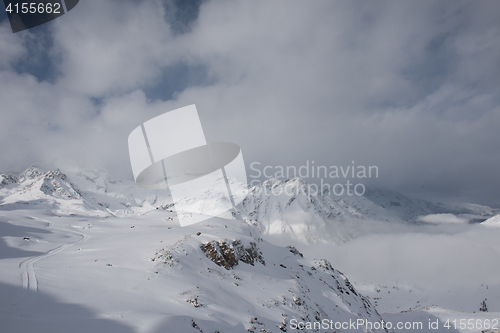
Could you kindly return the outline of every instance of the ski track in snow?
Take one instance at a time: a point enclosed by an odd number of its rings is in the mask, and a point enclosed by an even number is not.
[[[91,238],[92,236],[58,227],[54,227],[54,223],[50,221],[34,217],[29,217],[29,218],[43,222],[48,223],[48,227],[67,235],[70,234],[81,236],[81,239],[63,244],[39,256],[32,257],[25,260],[20,263],[22,286],[16,297],[11,303],[11,307],[6,315],[13,315],[20,314],[28,308],[33,302],[38,291],[38,281],[35,269],[35,263],[41,260],[57,254],[76,244],[84,242]]]

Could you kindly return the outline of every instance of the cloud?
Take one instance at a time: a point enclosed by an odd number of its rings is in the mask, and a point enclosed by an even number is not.
[[[144,1],[139,3],[131,1],[108,1],[104,3],[96,0],[79,4],[78,13],[69,19],[59,22],[54,34],[56,50],[61,53],[62,57],[61,69],[62,73],[57,83],[83,95],[99,97],[129,92],[147,84],[149,80],[155,80],[161,73],[161,68],[181,59],[177,49],[178,41],[173,38],[169,24],[164,20],[164,9],[155,2]]]
[[[20,38],[18,38],[12,34],[10,26],[7,21],[0,22],[0,55],[1,53],[0,62],[0,69],[10,68],[12,64],[25,55],[27,50],[24,44],[26,41],[26,35]]]
[[[3,116],[0,153],[9,157],[1,162],[0,168],[21,168],[38,160],[52,163],[55,155],[60,163],[79,165],[83,162],[111,167],[113,172],[131,175],[126,148],[126,133],[143,121],[174,108],[197,103],[207,140],[236,142],[244,149],[247,165],[254,161],[272,165],[304,165],[306,160],[314,160],[317,165],[350,165],[353,159],[359,165],[378,165],[381,177],[366,185],[383,185],[417,195],[466,200],[498,206],[500,179],[497,174],[500,157],[497,125],[500,121],[498,84],[500,79],[498,31],[499,3],[486,1],[474,5],[463,1],[418,2],[404,1],[357,2],[243,1],[214,0],[199,2],[192,8],[176,9],[176,1],[153,1],[86,1],[53,23],[46,32],[54,41],[46,46],[54,57],[54,79],[47,82],[30,72],[20,73],[13,64],[34,48],[27,40],[37,33],[1,34],[0,41],[2,51],[0,79]]]
[[[386,232],[364,236],[342,245],[335,247],[335,252],[326,247],[306,248],[300,249],[307,256],[317,258],[325,258],[331,261],[335,268],[349,273],[348,277],[360,281],[368,281],[386,285],[390,283],[410,285],[415,285],[423,289],[436,291],[449,302],[448,296],[444,296],[448,291],[458,287],[463,298],[470,291],[477,292],[477,288],[482,284],[496,285],[500,283],[500,268],[490,264],[500,259],[496,240],[500,232],[480,225],[446,224],[434,226],[407,226],[405,231],[401,226],[398,231]],[[447,307],[445,303],[439,305]],[[456,307],[452,303],[450,308]]]
[[[421,216],[416,220],[420,222],[433,223],[467,223],[469,219],[463,218],[461,218],[453,214],[430,214],[425,216]]]

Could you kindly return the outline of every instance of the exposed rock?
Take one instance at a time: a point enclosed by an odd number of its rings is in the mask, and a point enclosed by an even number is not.
[[[19,182],[22,182],[28,180],[32,180],[42,175],[43,173],[41,170],[33,166],[31,166],[25,170],[18,176]]]
[[[68,199],[78,199],[82,197],[81,193],[75,187],[69,180],[67,176],[59,170],[53,171],[48,171],[42,175],[42,183],[39,189],[46,194],[49,195],[56,193],[62,197]]]
[[[287,247],[290,251],[292,253],[296,255],[300,255],[298,256],[303,257],[303,254],[299,251],[293,246],[287,246]]]
[[[0,174],[0,188],[2,188],[8,185],[13,184],[18,182],[18,178],[12,175]]]
[[[254,242],[250,242],[248,247],[243,246],[239,240],[229,242],[226,240],[221,241],[213,241],[201,244],[201,248],[208,258],[218,265],[223,267],[228,270],[238,265],[239,261],[252,265],[257,261],[264,265],[266,265],[261,253]]]

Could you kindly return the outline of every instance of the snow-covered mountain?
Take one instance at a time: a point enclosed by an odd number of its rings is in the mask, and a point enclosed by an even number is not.
[[[43,172],[39,169],[34,167],[30,167],[24,171],[18,176],[10,175],[0,175],[2,188],[14,187],[11,185],[17,185],[14,192],[17,195],[12,198],[17,200],[28,199],[39,199],[48,196],[52,196],[56,198],[67,199],[81,199],[81,194],[71,182],[66,175],[59,170]]]
[[[297,240],[304,243],[324,243],[341,244],[365,234],[379,231],[395,223],[404,224],[418,222],[420,217],[435,214],[455,214],[463,220],[482,221],[493,215],[494,210],[488,207],[469,204],[452,206],[408,197],[396,191],[384,189],[367,189],[365,196],[330,196],[317,193],[301,178],[292,178],[287,180],[270,179],[249,189],[248,195],[237,208],[237,212],[247,223],[257,226],[264,236],[274,237],[283,235],[292,240]],[[45,172],[33,166],[18,175],[1,175],[0,205],[9,204],[51,202],[54,213],[60,215],[139,216],[155,209],[175,209],[168,190],[146,190],[138,187],[133,181],[117,179],[104,170],[78,170],[69,177],[58,170]],[[228,199],[213,197],[208,190],[205,203],[192,203],[193,206]],[[232,211],[221,216],[232,218]]]
[[[100,171],[86,171],[72,177],[73,181],[59,171],[45,172],[35,168],[30,168],[18,176],[2,178],[15,180],[1,188],[0,219],[0,290],[3,296],[0,305],[2,328],[8,331],[73,332],[130,332],[125,327],[133,327],[135,332],[286,332],[307,325],[314,325],[304,331],[311,332],[336,331],[335,325],[358,325],[360,321],[380,324],[383,319],[369,299],[356,290],[345,275],[337,270],[326,260],[305,258],[296,247],[273,245],[262,238],[263,234],[249,221],[229,215],[227,219],[215,217],[203,223],[180,228],[171,209],[162,209],[166,201],[152,192],[145,193]],[[357,326],[351,332],[392,332],[378,326],[371,328]],[[83,308],[91,309],[99,314],[100,322],[89,320]],[[111,323],[120,317],[120,323]]]
[[[133,181],[117,179],[102,169],[91,170],[87,169],[79,170],[69,176],[59,170],[51,171],[44,171],[32,166],[17,175],[0,175],[0,205],[8,205],[13,206],[21,204],[29,206],[44,204],[57,214],[62,215],[131,216],[140,215],[148,211],[171,204],[171,200],[168,191],[156,191],[140,189]]]
[[[408,224],[421,223],[419,219],[425,216],[435,214],[455,214],[465,221],[482,221],[493,215],[494,210],[489,207],[471,204],[453,205],[447,205],[408,197],[396,191],[384,189],[377,189],[367,190],[364,196],[351,195],[333,196],[319,194],[303,180],[299,178],[292,178],[284,181],[271,179],[251,188],[247,197],[238,207],[244,218],[258,226],[265,235],[287,235],[292,239],[307,243],[327,243],[340,244],[365,234],[393,228],[393,224]]]
[[[172,203],[169,191],[165,190],[146,190],[139,187],[131,180],[127,180],[116,178],[104,169],[81,169],[69,175],[81,191],[86,201],[95,206],[117,216],[131,216],[140,215],[155,209],[169,206]]]
[[[287,235],[292,239],[307,243],[330,243],[339,244],[363,234],[370,227],[370,223],[377,221],[405,222],[397,216],[362,197],[351,197],[347,196],[333,198],[327,195],[323,195],[311,190],[307,183],[298,177],[282,181],[272,178],[250,189],[249,194],[238,208],[244,218],[257,226],[266,235]]]
[[[488,219],[482,223],[483,225],[492,226],[499,226],[500,228],[500,214],[498,214]]]
[[[334,198],[313,192],[305,181],[297,177],[283,181],[271,179],[250,189],[248,195],[237,208],[238,215],[248,223],[258,227],[264,237],[283,236],[293,241],[297,240],[304,243],[327,243],[340,244],[381,227],[376,222],[406,223],[399,215],[363,197],[351,197],[347,196]],[[0,205],[17,205],[21,203],[28,205],[50,204],[53,212],[58,215],[111,216],[138,216],[157,209],[175,209],[168,191],[140,189],[133,181],[117,179],[104,170],[78,170],[69,177],[58,170],[45,172],[33,166],[18,175],[2,175],[3,179],[6,184],[0,191]],[[194,206],[225,199],[211,196],[207,191],[207,199],[202,203],[192,202]],[[221,217],[233,218],[232,212],[228,212]]]
[[[141,190],[132,181],[116,179],[104,170],[80,170],[67,176],[58,170],[46,172],[36,168],[30,168],[18,175],[0,175],[0,321],[4,330],[11,332],[138,332],[142,333],[179,332],[291,332],[303,326],[305,332],[385,332],[380,326],[370,329],[363,325],[341,329],[335,328],[350,323],[379,323],[383,320],[412,320],[414,315],[424,322],[436,318],[421,305],[423,301],[417,289],[399,292],[405,307],[417,310],[399,313],[400,304],[389,305],[398,289],[349,281],[349,270],[345,275],[324,259],[322,248],[331,254],[352,249],[354,260],[366,255],[374,241],[369,234],[404,226],[406,232],[415,226],[416,216],[435,214],[468,214],[485,217],[492,211],[480,206],[460,206],[453,211],[447,206],[409,198],[393,191],[379,190],[370,192],[364,197],[331,197],[310,192],[306,182],[298,178],[283,181],[272,179],[250,189],[248,197],[237,207],[238,212],[212,218],[202,223],[180,228],[168,191]],[[480,290],[486,297],[499,288],[490,283]],[[376,308],[378,302],[392,312],[380,314]],[[368,245],[354,249],[348,245],[367,241]],[[448,312],[439,310],[439,319],[449,318]],[[381,258],[372,258],[383,263],[388,252],[381,251]],[[498,304],[488,299],[488,307],[496,309]],[[497,224],[498,216],[482,224]],[[485,314],[484,318],[494,319],[495,313]],[[482,228],[481,224],[466,227]]]
[[[0,175],[0,179],[2,179],[2,186],[0,186],[0,206],[4,209],[16,209],[20,207],[31,209],[38,209],[42,206],[57,215],[91,215],[102,216],[109,213],[92,203],[85,194],[81,192],[78,186],[73,183],[68,176],[59,170],[49,171],[44,171],[35,167],[30,167],[17,175]]]
[[[250,332],[282,332],[293,331],[302,322],[320,322],[327,317],[335,322],[354,322],[359,319],[379,323],[383,320],[369,299],[359,293],[344,274],[333,268],[327,260],[307,260],[294,246],[282,247],[272,245],[258,237],[255,229],[239,220],[227,220],[214,218],[209,224],[201,226],[192,226],[186,235],[175,242],[167,241],[168,245],[158,250],[151,260],[155,263],[158,274],[165,276],[175,287],[179,282],[192,287],[183,292],[177,288],[171,295],[181,304],[186,304],[193,309],[185,311],[193,314],[191,322],[179,324],[187,326],[191,323],[198,331],[211,332],[216,331],[239,332],[238,326]],[[384,332],[390,330],[380,329],[368,329],[367,332]],[[324,332],[324,328],[305,330],[309,332]],[[361,327],[352,331],[366,332]]]

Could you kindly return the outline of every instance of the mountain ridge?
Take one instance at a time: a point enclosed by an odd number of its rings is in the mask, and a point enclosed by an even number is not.
[[[409,224],[422,223],[418,217],[433,214],[461,214],[462,219],[472,221],[483,221],[492,216],[494,210],[485,206],[473,205],[451,206],[419,199],[412,199],[396,191],[385,189],[367,189],[365,196],[330,196],[312,191],[308,183],[301,178],[295,177],[286,180],[270,179],[250,188],[247,196],[237,207],[237,215],[230,211],[220,216],[228,218],[243,218],[248,224],[255,225],[265,235],[271,236],[281,234],[304,243],[343,243],[367,233],[376,232],[378,228],[384,228],[391,224]],[[81,169],[68,176],[58,169],[54,171],[44,171],[35,167],[30,167],[17,175],[0,175],[0,205],[41,200],[47,200],[60,207],[56,214],[73,214],[117,216],[140,216],[158,209],[169,210],[176,209],[168,190],[145,190],[136,186],[134,182],[116,178],[103,169]],[[207,198],[207,202],[224,198]]]

